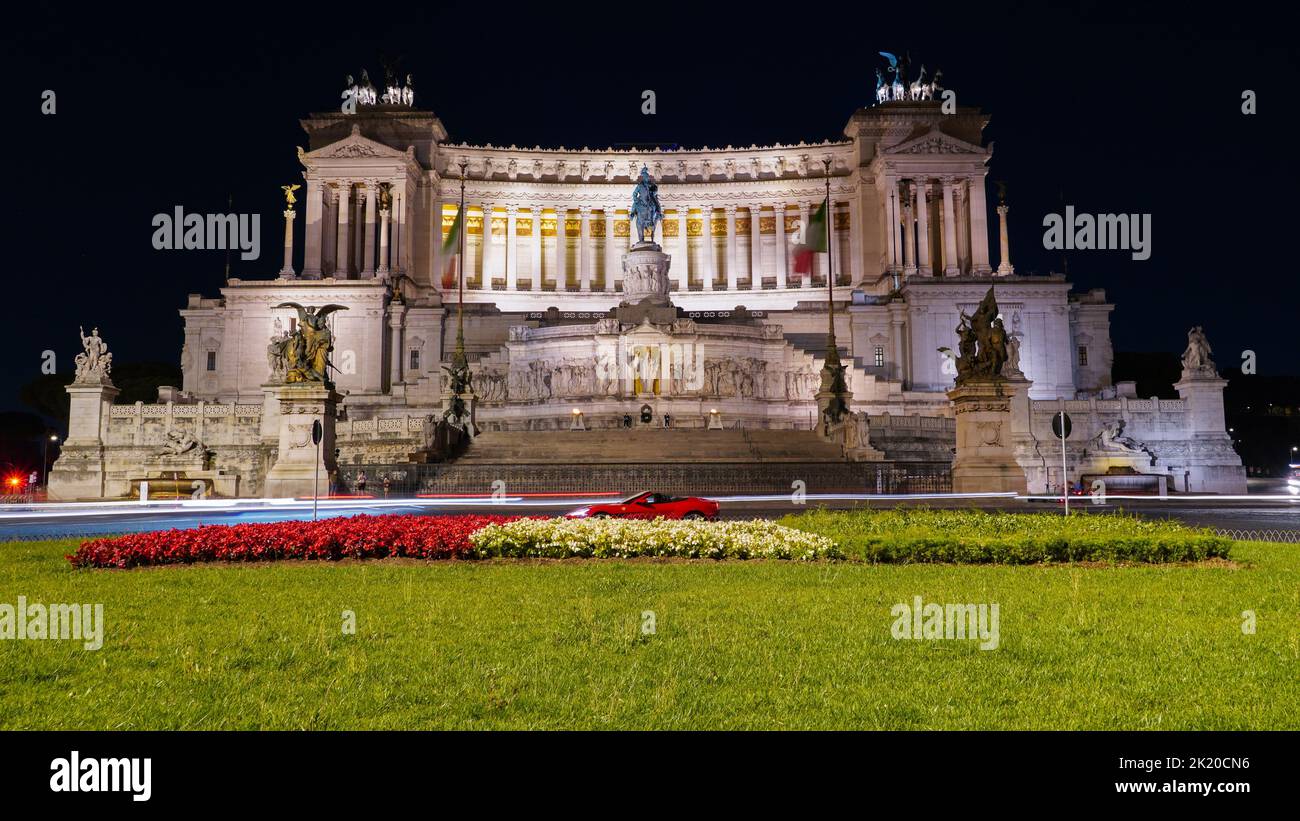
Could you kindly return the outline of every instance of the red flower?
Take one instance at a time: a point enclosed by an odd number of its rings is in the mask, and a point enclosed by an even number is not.
[[[470,554],[469,535],[485,526],[516,520],[520,516],[480,515],[423,516],[417,515],[359,515],[320,520],[202,526],[190,529],[148,532],[85,541],[75,553],[66,557],[74,567],[127,568],[136,566],[209,562],[268,561],[286,559],[327,560],[399,557],[431,559],[469,558]]]

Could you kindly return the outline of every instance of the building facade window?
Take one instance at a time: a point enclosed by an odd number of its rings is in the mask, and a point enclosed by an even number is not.
[[[216,351],[206,351],[206,370],[210,372],[217,370],[216,364],[217,362],[217,355]]]
[[[411,349],[409,352],[409,363],[408,370],[412,372],[418,372],[420,367],[420,351],[417,349]]]
[[[874,367],[884,367],[885,363],[885,350],[883,346],[875,346],[873,354]]]
[[[1088,365],[1088,355],[1086,346],[1078,346],[1078,365],[1082,367]]]

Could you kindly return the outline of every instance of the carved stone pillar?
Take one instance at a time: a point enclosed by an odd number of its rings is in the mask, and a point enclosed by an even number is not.
[[[347,279],[350,271],[350,254],[351,244],[349,240],[349,225],[351,214],[351,183],[344,181],[339,186],[337,214],[338,215],[336,253],[334,277],[340,279]]]
[[[1014,274],[1014,268],[1011,262],[1009,246],[1009,238],[1007,220],[1007,214],[1010,208],[1005,204],[1000,204],[996,209],[999,216],[1000,244],[1000,263],[997,270],[998,275],[1005,276]]]
[[[931,276],[933,272],[931,258],[931,243],[929,211],[928,181],[920,178],[917,182],[918,248],[917,261],[919,275]]]
[[[288,279],[296,278],[293,266],[293,225],[295,213],[291,207],[282,212],[285,219],[284,250],[283,266],[279,273],[280,277]]]
[[[495,264],[491,231],[491,227],[494,205],[489,202],[483,202],[481,206],[482,212],[481,247],[480,254],[481,282],[480,287],[485,290],[490,290],[492,286],[492,280],[495,269]]]
[[[762,290],[762,247],[760,222],[761,206],[753,203],[750,207],[750,237],[751,243],[750,266],[750,289],[757,290]]]
[[[775,227],[775,251],[776,273],[776,288],[781,289],[788,287],[788,255],[785,230],[786,206],[782,200],[774,205]]]
[[[808,233],[811,229],[809,224],[811,207],[809,202],[799,202],[801,234],[801,241],[806,244],[809,240]],[[801,274],[800,288],[811,288],[812,284],[812,266],[810,266],[810,271],[805,274]]]
[[[944,263],[944,276],[958,276],[960,271],[957,248],[956,217],[954,179],[946,176],[943,180],[943,191]]]
[[[407,310],[404,304],[394,302],[390,307],[389,327],[390,331],[390,383],[395,385],[403,382],[403,354],[402,335],[405,315]]]
[[[514,204],[507,204],[506,209],[506,286],[506,291],[516,291],[518,283],[517,272],[518,255],[517,250],[517,227],[518,207]]]
[[[581,206],[579,210],[580,218],[579,243],[579,277],[580,291],[585,293],[591,291],[592,263],[590,220],[592,210],[590,206]]]
[[[738,281],[737,270],[737,242],[736,223],[737,205],[728,203],[724,208],[726,216],[726,258],[725,256],[727,290],[732,291],[737,290]]]
[[[363,191],[359,187],[355,194],[354,199],[353,229],[350,234],[351,244],[350,270],[356,273],[360,277],[365,265],[365,238],[364,223],[366,211]]]
[[[564,291],[567,287],[567,274],[565,265],[567,240],[565,234],[565,224],[567,213],[566,208],[557,205],[555,212],[555,242],[552,250],[553,258],[552,268],[556,283],[556,291]]]
[[[954,188],[955,195],[958,265],[963,273],[970,271],[969,216],[968,206],[969,202],[968,192],[963,183],[959,182]]]
[[[362,278],[374,278],[376,264],[375,259],[377,182],[369,180],[365,182],[364,220],[360,223],[363,227],[364,235]]]
[[[712,235],[712,226],[713,210],[712,206],[706,204],[701,207],[702,217],[702,281],[703,290],[708,291],[714,290],[716,271],[716,259],[715,248]]]
[[[379,262],[377,270],[380,279],[388,280],[390,272],[389,258],[390,244],[390,209],[386,208],[380,210],[379,245]],[[440,246],[442,241],[438,240],[435,244]]]
[[[905,276],[915,275],[917,271],[916,262],[915,200],[915,190],[912,182],[906,180],[903,185],[904,198],[903,217],[904,239],[904,272]]]
[[[686,204],[680,204],[677,210],[677,216],[679,225],[678,242],[678,253],[671,259],[670,272],[674,274],[680,291],[685,292],[689,290],[690,276],[689,235],[689,209]]]
[[[616,215],[614,207],[606,207],[603,211],[605,236],[604,251],[604,291],[611,293],[615,290],[615,283],[616,275],[620,265],[619,245],[615,236]]]
[[[306,211],[304,233],[304,268],[301,276],[310,279],[319,279],[322,275],[322,253],[324,236],[323,217],[324,208],[323,204],[324,186],[319,180],[309,178],[307,182]]]
[[[530,290],[540,292],[543,269],[542,262],[542,207],[539,202],[530,206],[532,225],[532,242],[530,247],[532,267]]]
[[[984,176],[980,175],[971,179],[970,186],[971,244],[972,272],[977,275],[991,272],[989,256],[986,197]]]

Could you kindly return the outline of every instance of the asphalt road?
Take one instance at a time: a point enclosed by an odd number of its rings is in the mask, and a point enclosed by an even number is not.
[[[277,500],[244,500],[192,502],[176,502],[46,505],[0,508],[0,541],[70,537],[195,527],[200,525],[311,519],[311,501]],[[1072,514],[1102,515],[1123,512],[1150,518],[1167,518],[1198,526],[1241,531],[1290,531],[1300,542],[1300,496],[1269,495],[1222,500],[1209,497],[1107,499],[1106,504],[1095,504],[1085,497],[1071,500]],[[773,518],[817,506],[841,509],[925,505],[933,507],[974,507],[1007,511],[1062,512],[1060,501],[1046,499],[930,497],[825,498],[810,496],[804,504],[796,504],[787,496],[719,497],[722,518]],[[476,512],[486,513],[558,515],[597,499],[575,497],[562,499],[509,497],[501,499],[323,499],[318,506],[319,517],[388,513],[435,514]]]

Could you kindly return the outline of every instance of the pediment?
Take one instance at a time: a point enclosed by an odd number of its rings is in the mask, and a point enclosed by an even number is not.
[[[931,155],[942,154],[975,155],[981,156],[987,154],[987,150],[981,146],[973,144],[944,133],[936,127],[921,136],[908,140],[886,149],[884,153],[892,155]]]
[[[407,157],[406,152],[400,151],[366,137],[354,130],[348,137],[302,155],[303,161],[321,159],[344,159],[367,158],[388,159],[404,161]]]

